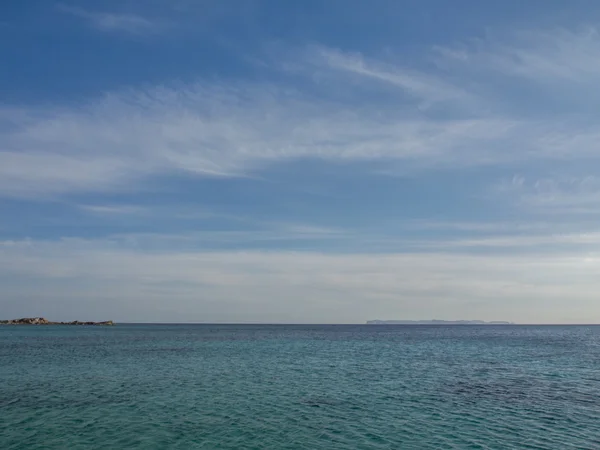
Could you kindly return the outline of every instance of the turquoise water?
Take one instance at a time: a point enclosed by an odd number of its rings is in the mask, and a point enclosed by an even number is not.
[[[118,325],[114,327],[22,326],[0,326],[0,449],[378,449],[600,449],[600,327],[450,326],[288,326]]]

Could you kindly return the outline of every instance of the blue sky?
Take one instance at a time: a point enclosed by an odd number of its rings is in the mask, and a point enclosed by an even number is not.
[[[58,2],[25,0],[0,4],[0,255],[0,309],[6,317],[40,315],[50,318],[131,321],[359,323],[369,319],[477,319],[540,323],[600,323],[600,286],[600,115],[600,89],[600,4],[594,1],[332,1],[328,2],[139,0]]]

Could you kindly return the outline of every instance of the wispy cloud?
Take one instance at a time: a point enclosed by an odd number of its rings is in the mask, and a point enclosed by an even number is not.
[[[367,60],[361,53],[347,53],[333,49],[319,47],[309,52],[309,61],[313,60],[316,65],[325,65],[332,69],[386,84],[404,91],[420,100],[424,107],[436,102],[451,100],[464,102],[470,100],[469,94],[463,89],[453,85],[434,75],[393,65],[379,61]]]
[[[518,232],[538,230],[548,230],[549,226],[548,222],[530,222],[526,223],[512,222],[474,222],[460,221],[456,222],[448,221],[416,220],[404,221],[401,225],[406,228],[426,230],[448,231],[457,232],[479,233]]]
[[[403,170],[521,164],[543,161],[600,160],[596,150],[600,142],[596,118],[589,116],[560,115],[542,108],[523,115],[516,112],[524,100],[508,88],[503,102],[514,102],[514,108],[498,108],[497,85],[485,78],[479,80],[477,93],[471,92],[470,78],[459,76],[467,70],[472,77],[489,66],[487,59],[506,54],[528,52],[557,66],[576,67],[579,74],[594,73],[593,62],[584,64],[585,57],[598,40],[595,31],[583,35],[563,32],[560,46],[543,33],[534,46],[522,37],[511,46],[484,52],[473,45],[443,57],[470,63],[455,65],[430,73],[327,48],[312,48],[295,63],[328,72],[328,83],[335,84],[335,92],[327,96],[327,88],[308,76],[302,89],[290,81],[251,83],[231,82],[227,85],[204,81],[193,84],[150,87],[146,89],[113,92],[77,107],[35,108],[4,107],[0,115],[8,120],[0,130],[0,196],[59,195],[72,192],[117,190],[140,185],[150,177],[184,171],[197,176],[220,177],[246,176],[279,163],[302,158],[335,161],[401,162]],[[355,96],[356,83],[348,81],[348,76],[356,76],[358,83],[376,82],[411,94],[415,101],[379,102],[376,97]],[[423,112],[414,107],[424,103],[447,102],[442,114]],[[534,59],[522,57],[514,64],[529,64],[518,73],[531,73]],[[558,83],[555,95],[564,96],[573,87]],[[573,46],[574,66],[566,65],[569,45]],[[505,67],[500,72],[505,75],[512,73]]]
[[[134,215],[146,213],[147,209],[139,206],[129,205],[80,205],[79,207],[84,211],[96,215],[103,215],[101,216],[110,215],[108,216],[117,215],[127,215],[134,214]]]
[[[583,214],[594,215],[600,215],[600,179],[594,175],[571,177],[538,178],[521,176],[514,176],[511,180],[501,183],[497,188],[501,194],[514,198],[521,207],[540,213],[559,215],[579,215]]]
[[[135,14],[110,13],[104,12],[91,11],[78,7],[60,4],[56,7],[62,12],[73,15],[87,21],[90,25],[99,30],[107,32],[116,32],[127,33],[137,35],[143,35],[153,33],[159,30],[162,27],[156,22]]]
[[[543,250],[553,253],[562,248],[573,249],[575,248],[597,253],[600,253],[600,231],[592,232],[568,233],[542,234],[535,234],[495,236],[490,236],[479,238],[459,239],[455,239],[448,241],[438,241],[430,245],[439,248],[486,249],[488,252],[490,248],[502,248],[521,251],[522,252],[529,247],[534,248],[538,251]]]
[[[6,195],[52,194],[78,190],[118,189],[122,183],[136,181],[153,174],[181,170],[203,176],[239,176],[273,163],[304,157],[338,160],[379,160],[387,158],[411,160],[425,165],[450,163],[477,164],[494,157],[485,144],[504,137],[512,126],[499,120],[431,121],[395,116],[377,117],[362,108],[322,100],[272,87],[252,86],[225,87],[217,85],[202,84],[178,89],[159,87],[145,91],[122,92],[110,95],[81,109],[66,111],[62,109],[34,111],[9,130],[0,134],[0,192]]]
[[[524,79],[544,89],[552,89],[560,85],[570,85],[573,90],[588,90],[600,74],[600,63],[597,56],[600,52],[600,34],[596,27],[589,26],[573,29],[561,28],[530,30],[491,35],[484,39],[475,40],[461,45],[436,47],[435,50],[441,58],[437,60],[440,65],[471,74],[473,76],[495,74]],[[562,95],[568,93],[556,91],[550,95]]]
[[[500,118],[430,120],[406,116],[403,110],[383,116],[371,113],[370,108],[320,100],[278,89],[249,86],[233,88],[205,84],[176,89],[162,87],[146,91],[112,94],[82,110],[65,111],[61,109],[36,111],[8,131],[0,134],[0,195],[50,195],[74,191],[119,189],[124,183],[139,182],[149,175],[181,170],[203,176],[239,176],[278,162],[307,157],[328,160],[364,161],[405,160],[406,167],[473,166],[522,160],[546,155],[547,148],[537,146],[550,124],[535,130],[522,123]],[[560,144],[561,153],[588,151],[587,146],[572,148],[567,139]]]

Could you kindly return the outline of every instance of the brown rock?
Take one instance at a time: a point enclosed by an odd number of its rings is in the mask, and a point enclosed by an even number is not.
[[[34,318],[24,318],[9,320],[0,320],[0,325],[4,324],[5,325],[83,325],[92,326],[99,325],[110,326],[114,325],[113,321],[93,322],[89,321],[89,322],[74,321],[70,322],[51,322],[46,319],[42,317],[36,317]]]

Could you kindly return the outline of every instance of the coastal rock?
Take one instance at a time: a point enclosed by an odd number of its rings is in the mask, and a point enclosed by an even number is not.
[[[113,321],[91,322],[71,321],[73,322],[52,322],[42,317],[37,317],[33,318],[24,318],[9,320],[0,320],[0,324],[7,325],[76,325],[99,326],[110,326],[114,325]]]
[[[4,323],[20,325],[45,325],[50,323],[47,319],[41,317],[37,317],[35,318],[23,318],[5,321],[2,322]]]

